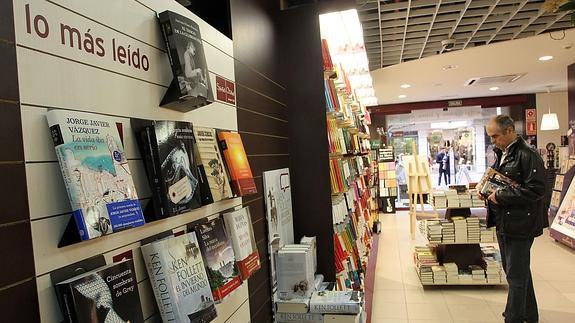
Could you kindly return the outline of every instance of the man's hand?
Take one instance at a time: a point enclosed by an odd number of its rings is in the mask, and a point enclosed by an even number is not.
[[[485,201],[486,199],[483,195],[478,192],[477,191],[477,196],[480,200]]]
[[[493,192],[492,195],[491,193],[487,199],[488,201],[493,203],[494,204],[498,204],[497,199],[496,201],[496,197],[495,193],[497,192]]]

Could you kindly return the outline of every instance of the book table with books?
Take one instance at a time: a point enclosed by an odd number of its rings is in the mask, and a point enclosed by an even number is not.
[[[445,209],[445,219],[435,219],[420,221],[419,226],[420,230],[429,242],[426,246],[416,246],[414,254],[416,269],[422,285],[506,285],[506,280],[502,269],[500,254],[496,247],[496,236],[494,228],[486,228],[476,216],[472,216],[471,207],[480,207],[479,203],[474,198],[474,191],[457,187],[458,190],[452,189],[430,194],[429,200],[440,210]]]

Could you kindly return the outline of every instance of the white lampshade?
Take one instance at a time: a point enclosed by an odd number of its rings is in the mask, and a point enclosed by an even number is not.
[[[548,130],[556,130],[560,129],[558,119],[556,113],[546,113],[548,114],[543,114],[542,118],[541,127],[540,129],[543,131]]]

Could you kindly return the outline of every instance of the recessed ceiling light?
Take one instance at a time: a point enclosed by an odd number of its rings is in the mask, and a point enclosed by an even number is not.
[[[403,95],[398,95],[398,98],[402,99],[408,97],[406,95],[402,94]]]
[[[490,87],[489,90],[491,91],[495,91],[499,90],[499,87],[495,87],[497,86],[493,87]]]
[[[548,56],[543,56],[539,57],[539,59],[537,60],[542,61],[548,61],[553,59],[553,56],[547,55]]]
[[[412,86],[409,84],[402,84],[400,87],[404,89],[410,88]]]

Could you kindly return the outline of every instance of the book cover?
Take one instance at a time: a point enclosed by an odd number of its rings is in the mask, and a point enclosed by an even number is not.
[[[165,121],[143,120],[132,120],[132,125],[134,129],[140,150],[144,160],[149,181],[152,188],[154,208],[156,218],[163,218],[187,212],[202,205],[200,187],[201,182],[205,182],[206,178],[200,178],[198,171],[195,164],[193,128],[191,123],[183,121]]]
[[[303,314],[308,313],[309,309],[309,304],[310,298],[292,298],[294,299],[284,300],[279,299],[275,301],[276,305],[276,312],[283,313],[299,313]]]
[[[225,224],[228,237],[230,238],[242,280],[246,280],[255,272],[260,269],[261,265],[258,251],[256,246],[249,207],[244,207],[244,208],[231,212],[223,213],[223,217]]]
[[[185,234],[156,241],[140,247],[161,317],[164,322],[177,322],[204,323],[211,322],[217,315],[209,282],[195,232],[190,232]]]
[[[201,163],[201,167],[206,175],[213,201],[216,202],[225,199],[232,198],[233,194],[229,182],[230,182],[225,168],[224,163],[218,144],[216,130],[212,128],[194,127],[194,133]]]
[[[69,279],[59,283],[55,286],[65,322],[71,323],[96,322],[100,323],[115,322],[143,322],[143,316],[139,298],[138,285],[132,260],[128,259],[123,261],[105,266]]]
[[[268,229],[268,251],[271,256],[270,267],[271,284],[274,291],[277,286],[276,267],[276,257],[273,256],[286,244],[290,244],[294,243],[293,223],[293,219],[291,195],[291,188],[289,172],[289,168],[275,170],[262,172],[265,197],[267,227]]]
[[[319,314],[309,313],[287,313],[277,312],[276,315],[276,323],[324,323],[323,315]]]
[[[476,186],[477,191],[486,198],[498,189],[517,185],[513,180],[509,178],[489,166],[480,180]]]
[[[295,298],[309,298],[314,289],[314,274],[310,246],[304,246],[307,248],[282,248],[277,255],[277,278],[278,294],[279,298],[285,300]]]
[[[322,291],[320,292],[314,292],[311,297],[310,304],[310,313],[329,313],[336,314],[341,313],[356,314],[360,313],[363,301],[363,293],[356,291]]]
[[[87,240],[132,227],[142,226],[145,222],[122,143],[116,125],[107,118],[99,115],[61,110],[52,110],[47,113],[47,118],[56,152],[78,231],[82,240]]]
[[[177,83],[180,94],[180,99],[191,100],[198,106],[202,106],[214,101],[213,91],[211,85],[200,29],[197,23],[186,17],[170,11],[164,11],[159,14],[159,19],[171,66],[174,77],[173,83]]]
[[[195,230],[198,235],[200,248],[202,252],[212,291],[215,300],[220,301],[241,285],[241,282],[234,252],[231,242],[228,238],[222,220],[218,217],[206,223],[197,225]]]
[[[248,159],[245,152],[241,137],[239,133],[226,131],[219,131],[217,132],[220,147],[222,152],[223,153],[234,191],[239,196],[245,196],[258,193],[257,190]]]

